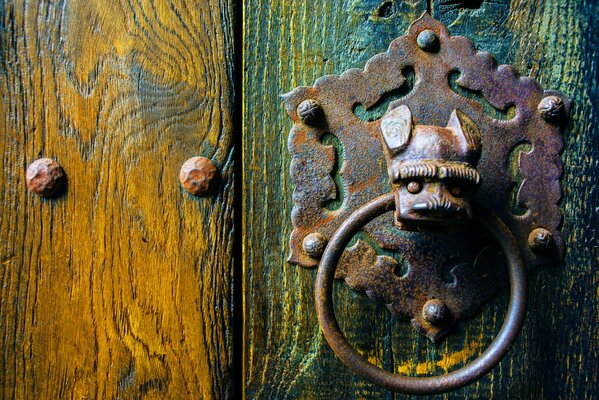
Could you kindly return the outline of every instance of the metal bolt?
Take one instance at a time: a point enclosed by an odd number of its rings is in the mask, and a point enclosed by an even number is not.
[[[565,119],[566,113],[565,105],[563,101],[560,97],[551,95],[544,98],[540,101],[537,108],[541,116],[544,120],[548,122],[557,123],[561,122]]]
[[[26,184],[29,190],[38,195],[44,197],[53,197],[59,194],[64,187],[66,180],[65,172],[59,164],[53,160],[48,158],[41,158],[30,164],[26,172]]]
[[[531,249],[536,252],[542,252],[548,250],[553,244],[553,237],[550,231],[544,228],[534,228],[530,233],[528,237],[528,244]]]
[[[212,161],[204,157],[194,157],[189,159],[182,165],[179,177],[181,183],[185,190],[191,194],[201,196],[208,194],[214,187],[219,177],[219,173],[216,167]]]
[[[440,325],[448,321],[451,315],[450,311],[446,305],[442,300],[436,299],[431,299],[426,302],[423,307],[422,311],[422,315],[424,319],[428,322],[433,325]]]
[[[308,99],[301,102],[297,108],[297,113],[300,118],[302,122],[308,125],[317,125],[322,119],[324,115],[321,105],[315,100],[311,99]]]
[[[433,52],[438,50],[439,46],[439,39],[436,33],[430,29],[426,29],[419,33],[417,37],[417,43],[420,48],[425,51],[429,52]]]
[[[316,232],[308,235],[304,238],[303,243],[303,248],[306,254],[311,257],[315,259],[320,259],[328,243],[327,239],[320,233]]]

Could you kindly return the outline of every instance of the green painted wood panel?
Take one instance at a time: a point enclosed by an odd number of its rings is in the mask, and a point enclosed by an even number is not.
[[[538,0],[450,1],[349,0],[337,1],[246,0],[244,7],[243,192],[244,377],[246,397],[266,399],[407,398],[375,386],[352,374],[332,353],[319,330],[312,296],[315,271],[287,264],[293,189],[288,172],[290,159],[286,142],[291,125],[278,96],[300,85],[310,85],[323,74],[338,74],[351,67],[361,68],[370,57],[385,50],[393,38],[404,34],[409,24],[427,9],[447,26],[453,35],[465,35],[474,40],[479,49],[494,53],[499,63],[513,64],[518,71],[539,81],[544,87],[562,91],[575,100],[571,125],[565,136],[563,193],[564,237],[569,245],[564,264],[531,272],[529,309],[521,337],[503,362],[486,377],[471,386],[441,397],[451,399],[465,398],[570,399],[592,398],[597,390],[597,306],[598,226],[597,166],[599,158],[597,99],[597,47],[599,6],[593,1]],[[375,363],[389,370],[410,374],[442,373],[459,367],[483,352],[501,326],[507,301],[507,291],[497,296],[478,316],[460,326],[454,335],[434,346],[414,332],[408,323],[396,321],[383,307],[337,283],[334,298],[342,330],[353,345]]]

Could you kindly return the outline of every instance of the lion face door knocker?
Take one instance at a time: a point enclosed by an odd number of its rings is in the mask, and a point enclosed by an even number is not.
[[[292,179],[295,185],[289,262],[305,267],[318,267],[315,294],[319,322],[330,347],[348,367],[377,384],[403,393],[422,394],[443,393],[471,383],[490,371],[502,359],[517,336],[524,318],[526,297],[526,268],[560,261],[564,248],[559,232],[562,217],[559,209],[562,141],[561,130],[567,122],[571,102],[556,92],[543,91],[535,81],[517,75],[510,66],[498,66],[490,54],[476,51],[472,43],[464,37],[451,37],[446,27],[426,14],[412,24],[407,34],[392,42],[388,51],[372,58],[362,70],[352,69],[339,76],[325,76],[310,87],[300,87],[283,96],[285,106],[294,123],[289,138]],[[357,353],[340,332],[332,306],[332,283],[334,278],[343,279],[352,288],[385,305],[397,317],[411,321],[415,328],[434,342],[451,331],[457,320],[472,317],[500,286],[510,285],[510,301],[504,325],[488,349],[470,364],[445,375],[430,377],[409,377],[393,374],[377,367]],[[391,103],[380,118],[361,118],[356,109],[372,110],[384,102],[385,93],[406,93]],[[400,260],[379,253],[382,248],[402,255]],[[355,235],[358,239],[353,246],[348,246]],[[480,100],[466,94],[479,93]],[[507,275],[500,266],[507,263]]]
[[[481,151],[480,135],[474,122],[459,110],[454,110],[451,115],[447,127],[413,125],[411,112],[408,106],[402,105],[390,111],[381,120],[381,129],[389,177],[396,197],[395,222],[400,229],[413,230],[440,227],[447,227],[469,221],[472,217],[471,195],[480,179],[476,167]]]

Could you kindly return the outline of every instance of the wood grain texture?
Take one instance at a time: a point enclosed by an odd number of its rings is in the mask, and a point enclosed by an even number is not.
[[[232,342],[233,208],[233,6],[231,1],[162,0],[8,1],[1,2],[0,132],[0,219],[0,399],[223,398],[231,395]],[[68,191],[56,200],[43,200],[25,190],[25,167],[39,157],[51,157],[62,165],[68,177]],[[178,180],[179,167],[187,159],[198,154],[212,159],[223,174],[220,185],[212,196],[197,199],[183,191]]]
[[[243,195],[244,275],[244,375],[246,399],[408,398],[379,388],[352,374],[332,353],[319,330],[313,299],[314,271],[287,264],[293,189],[288,174],[290,159],[286,144],[291,125],[278,95],[301,85],[310,85],[323,74],[338,74],[351,67],[361,68],[370,57],[385,50],[393,38],[404,34],[409,24],[427,8],[448,27],[452,35],[466,35],[475,41],[478,48],[495,54],[499,63],[513,64],[518,71],[539,81],[544,87],[561,91],[576,101],[571,123],[565,138],[563,194],[562,206],[565,217],[563,232],[568,248],[563,265],[530,272],[528,312],[521,337],[503,362],[487,376],[470,386],[439,398],[583,399],[597,396],[597,269],[599,262],[597,170],[599,161],[597,98],[598,19],[599,9],[596,2],[559,0],[431,1],[348,0],[337,2],[316,0],[301,2],[267,0],[247,0],[244,7],[244,191]],[[383,308],[337,282],[334,297],[338,319],[348,340],[370,361],[389,370],[405,374],[439,374],[460,367],[483,352],[498,331],[505,314],[507,291],[500,294],[475,318],[459,326],[455,335],[435,346],[414,332],[408,323],[398,322]]]

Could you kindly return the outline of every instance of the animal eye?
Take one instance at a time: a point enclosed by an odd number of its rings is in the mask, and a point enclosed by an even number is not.
[[[464,193],[464,186],[458,183],[453,183],[450,187],[450,193],[455,197],[462,197]]]
[[[407,185],[407,189],[409,193],[415,194],[419,193],[422,189],[422,184],[418,181],[410,181]]]

